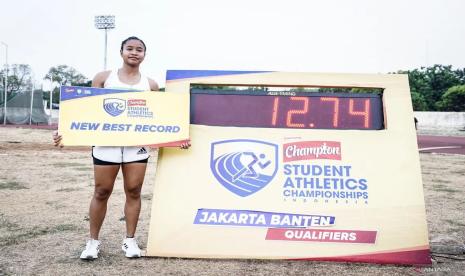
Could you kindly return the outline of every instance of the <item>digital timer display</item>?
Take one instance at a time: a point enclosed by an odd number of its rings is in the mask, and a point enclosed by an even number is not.
[[[191,124],[215,126],[224,126],[270,128],[322,129],[344,129],[377,130],[384,129],[384,122],[383,107],[381,95],[369,93],[323,93],[301,92],[280,92],[240,90],[236,91],[191,89],[191,108],[190,112]]]

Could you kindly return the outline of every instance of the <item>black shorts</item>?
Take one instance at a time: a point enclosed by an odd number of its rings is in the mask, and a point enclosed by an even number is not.
[[[99,147],[94,146],[92,149],[92,154],[94,165],[117,165],[129,163],[147,163],[150,155],[145,147],[103,147],[99,146]]]
[[[148,160],[149,158],[144,159],[130,162],[121,163],[117,163],[105,161],[98,159],[93,156],[92,155],[93,159],[93,164],[96,165],[117,165],[133,163],[148,163]]]

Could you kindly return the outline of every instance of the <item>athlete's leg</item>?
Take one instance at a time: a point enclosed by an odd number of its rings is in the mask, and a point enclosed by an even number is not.
[[[114,185],[114,183],[120,167],[119,163],[118,165],[94,165],[94,173],[95,185],[93,198],[92,198],[89,210],[90,222],[90,235],[92,239],[98,240],[99,233],[106,214],[108,198],[109,198],[112,192]]]
[[[147,163],[135,162],[130,163],[122,163],[122,169],[124,181],[124,188],[126,196],[125,211],[127,237],[133,237],[135,233],[139,217],[141,206],[141,190],[145,175]]]

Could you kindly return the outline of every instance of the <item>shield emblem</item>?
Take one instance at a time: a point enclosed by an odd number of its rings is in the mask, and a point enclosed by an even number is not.
[[[112,116],[116,117],[117,116],[124,112],[126,108],[126,101],[122,99],[114,98],[108,98],[103,100],[103,107],[106,112]]]
[[[211,144],[211,153],[210,166],[213,174],[218,182],[231,192],[241,197],[245,197],[255,193],[262,189],[269,184],[276,174],[278,163],[278,145],[263,141],[244,139],[236,139],[234,140],[227,140],[216,142]]]

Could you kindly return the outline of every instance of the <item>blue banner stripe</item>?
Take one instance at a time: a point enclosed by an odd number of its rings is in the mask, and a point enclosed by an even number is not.
[[[166,76],[166,81],[191,78],[202,77],[220,76],[229,75],[249,74],[256,73],[264,73],[273,72],[271,71],[234,71],[212,70],[168,70]]]
[[[249,210],[237,210],[215,209],[204,209],[198,209],[194,220],[194,224],[215,225],[249,226],[261,227],[284,228],[297,228],[320,227],[325,227],[335,225],[335,217],[333,216],[296,214],[286,213],[279,213],[259,211]]]
[[[83,98],[93,96],[108,94],[120,93],[133,92],[143,92],[139,90],[121,89],[117,89],[97,88],[91,87],[69,86],[61,86],[60,91],[60,101],[73,100],[71,99]]]

